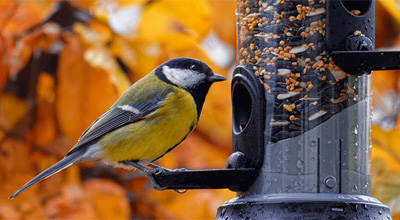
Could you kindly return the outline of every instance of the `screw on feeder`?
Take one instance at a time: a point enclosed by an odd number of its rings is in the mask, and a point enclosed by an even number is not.
[[[328,176],[325,180],[325,185],[329,188],[334,188],[336,184],[336,179],[334,177],[330,176]]]

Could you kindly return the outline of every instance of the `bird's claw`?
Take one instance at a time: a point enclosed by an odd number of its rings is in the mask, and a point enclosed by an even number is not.
[[[157,190],[162,191],[166,189],[166,187],[161,187],[154,178],[154,177],[153,175],[149,175],[148,177],[153,188]]]
[[[156,167],[158,168],[148,169],[149,170],[145,173],[149,176],[158,175],[164,172],[168,172],[168,170],[165,170],[167,169],[160,167]]]
[[[172,171],[173,172],[184,172],[188,170],[185,168],[177,168]]]

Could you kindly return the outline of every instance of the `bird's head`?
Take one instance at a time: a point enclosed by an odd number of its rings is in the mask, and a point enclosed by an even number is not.
[[[162,80],[170,84],[177,86],[190,92],[204,87],[209,88],[213,82],[222,81],[226,79],[225,77],[218,75],[214,74],[212,70],[203,62],[199,60],[188,58],[176,58],[168,61],[160,65],[156,70],[156,75]]]
[[[199,117],[204,103],[205,98],[208,92],[210,87],[214,82],[226,80],[226,78],[222,76],[214,74],[212,70],[206,64],[199,60],[188,58],[176,58],[168,61],[162,64],[155,69],[155,73],[158,78],[163,81],[169,84],[176,86],[189,92],[192,96],[196,104],[197,108],[198,117]]]

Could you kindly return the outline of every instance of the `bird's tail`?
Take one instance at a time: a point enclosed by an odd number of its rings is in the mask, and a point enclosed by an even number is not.
[[[75,152],[65,157],[61,160],[49,168],[39,174],[28,182],[9,197],[9,199],[12,199],[16,197],[20,194],[28,189],[37,183],[66,168],[70,166],[79,160],[84,155],[80,152]]]

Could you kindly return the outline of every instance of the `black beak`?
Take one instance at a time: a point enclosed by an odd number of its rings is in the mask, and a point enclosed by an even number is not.
[[[222,81],[226,80],[226,78],[220,75],[214,74],[212,75],[207,78],[209,80],[207,81],[214,82]]]

